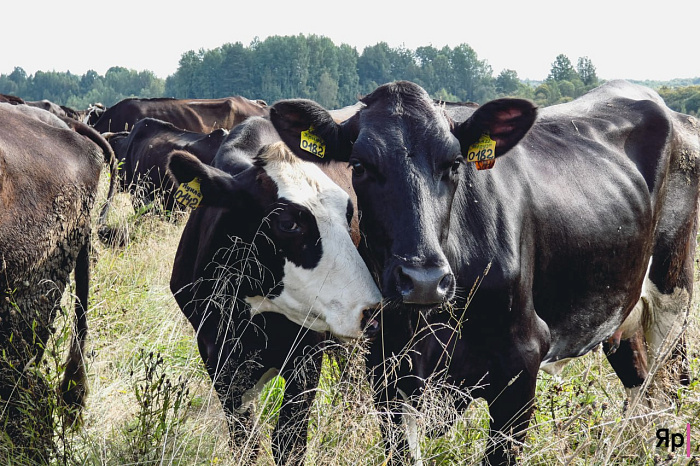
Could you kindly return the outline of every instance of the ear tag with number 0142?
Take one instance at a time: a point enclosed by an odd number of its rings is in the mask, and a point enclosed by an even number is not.
[[[467,158],[467,162],[475,162],[477,170],[491,169],[495,163],[495,152],[496,142],[490,138],[489,134],[483,134],[477,141],[468,148]]]
[[[320,158],[324,158],[326,149],[325,142],[322,138],[318,136],[313,133],[313,125],[307,130],[301,132],[300,148]]]
[[[200,182],[199,178],[195,178],[188,182],[180,184],[174,196],[177,203],[185,207],[196,209],[199,205],[203,197],[200,187]]]

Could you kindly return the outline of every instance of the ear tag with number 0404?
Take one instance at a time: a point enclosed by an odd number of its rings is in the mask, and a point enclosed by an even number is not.
[[[496,142],[492,140],[488,134],[483,134],[474,144],[469,147],[467,155],[467,162],[475,162],[478,170],[490,169],[495,165],[495,152]]]
[[[320,158],[324,158],[326,149],[325,142],[322,138],[318,136],[313,133],[313,125],[307,130],[301,132],[300,148]]]
[[[174,196],[177,203],[185,207],[196,209],[199,205],[203,197],[200,187],[200,182],[199,178],[195,178],[188,182],[180,184]]]

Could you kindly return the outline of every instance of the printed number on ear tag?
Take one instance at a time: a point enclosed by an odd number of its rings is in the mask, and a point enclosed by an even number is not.
[[[324,158],[326,149],[325,142],[322,138],[318,136],[313,133],[313,125],[307,130],[301,132],[300,148],[320,158]]]
[[[177,203],[184,207],[189,208],[196,209],[199,205],[203,197],[200,188],[200,182],[199,178],[194,178],[193,180],[179,185],[174,197]]]
[[[489,169],[493,167],[495,163],[495,152],[496,142],[492,140],[488,134],[483,134],[474,144],[469,147],[467,155],[467,162],[475,162],[477,170]]]

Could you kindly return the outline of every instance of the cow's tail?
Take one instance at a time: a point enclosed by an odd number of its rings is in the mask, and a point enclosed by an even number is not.
[[[126,242],[125,238],[129,237],[123,228],[108,225],[106,220],[112,203],[113,198],[117,191],[118,175],[118,162],[115,153],[105,137],[93,128],[81,122],[71,119],[63,119],[73,130],[94,142],[103,151],[105,163],[109,166],[109,184],[107,196],[105,203],[102,207],[98,219],[98,236],[103,243],[113,245],[122,244]]]
[[[75,306],[75,322],[71,344],[65,367],[64,376],[60,386],[60,393],[64,406],[64,423],[69,426],[82,423],[81,413],[87,393],[87,383],[84,353],[85,340],[87,335],[87,312],[90,276],[90,263],[89,252],[91,243],[88,235],[78,255],[74,274],[75,274],[76,299]]]

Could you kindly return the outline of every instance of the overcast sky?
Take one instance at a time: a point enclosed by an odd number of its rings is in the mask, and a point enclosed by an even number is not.
[[[386,42],[392,47],[404,46],[413,50],[420,46],[449,47],[466,44],[491,65],[495,76],[504,69],[514,69],[521,79],[545,79],[557,55],[565,54],[575,66],[579,57],[590,57],[600,79],[614,78],[663,80],[700,77],[699,29],[697,21],[700,5],[699,0],[670,0],[651,2],[604,0],[587,0],[564,2],[556,0],[512,1],[483,0],[479,2],[454,0],[415,1],[397,0],[386,2],[379,0],[325,1],[234,0],[182,1],[120,0],[116,2],[39,0],[6,2],[0,9],[0,74],[10,74],[16,65],[33,75],[36,71],[68,71],[80,75],[91,69],[103,75],[110,66],[152,71],[162,79],[175,72],[181,55],[188,50],[213,49],[226,43],[241,42],[247,47],[256,36],[262,40],[271,35],[315,34],[328,37],[337,45],[344,43],[357,48],[359,54],[366,46]]]

